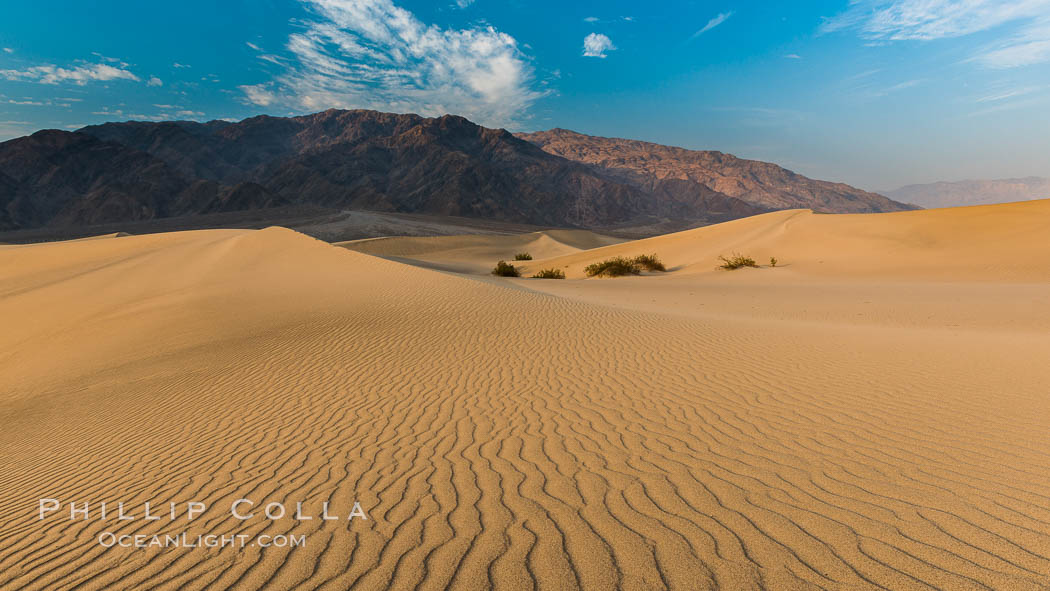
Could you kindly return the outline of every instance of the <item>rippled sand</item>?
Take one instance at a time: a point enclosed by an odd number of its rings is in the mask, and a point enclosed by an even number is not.
[[[631,244],[580,233],[453,239],[383,244],[388,260],[334,246],[283,229],[203,231],[0,248],[0,589],[36,589],[1043,589],[1050,582],[1050,205],[1036,203],[860,216],[779,212]],[[305,548],[105,548],[97,542],[100,533],[305,534]],[[70,520],[67,508],[38,520],[38,499],[70,501],[180,506],[177,520]],[[659,253],[671,272],[622,279],[580,280],[583,266],[608,255]],[[525,269],[565,268],[568,281],[491,279],[483,270],[523,249],[536,251]],[[238,498],[303,506],[314,519],[232,519],[228,507]],[[781,260],[779,267],[716,272],[716,256],[734,251]],[[369,520],[319,520],[322,502],[343,518],[356,500]],[[208,510],[191,522],[181,513],[189,500],[207,503]]]

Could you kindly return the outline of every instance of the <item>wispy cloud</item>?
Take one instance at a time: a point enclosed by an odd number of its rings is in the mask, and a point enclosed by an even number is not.
[[[488,26],[457,29],[422,23],[414,14],[386,0],[302,0],[318,17],[303,24],[303,30],[290,36],[286,46],[294,58],[271,83],[241,86],[247,101],[260,106],[282,105],[295,110],[319,110],[327,108],[367,108],[434,115],[457,113],[489,126],[507,126],[526,116],[529,106],[543,94],[532,89],[532,68],[513,37]]]
[[[616,48],[609,37],[603,34],[597,33],[590,33],[584,38],[583,45],[583,56],[603,58],[607,57],[606,52],[615,50]]]
[[[1045,111],[1045,100],[1041,100],[1040,97],[1031,97],[1026,99],[1011,101],[997,101],[988,103],[988,106],[969,113],[969,117],[976,117],[996,113],[1015,110],[1025,108],[1041,108]]]
[[[974,56],[973,60],[991,68],[1011,68],[1036,64],[1050,62],[1050,15],[1023,27],[1013,35],[999,42],[985,47]],[[1046,9],[1050,14],[1050,5]]]
[[[150,115],[135,113],[128,113],[121,109],[113,109],[105,108],[99,111],[95,111],[91,113],[93,115],[107,117],[114,117],[129,120],[154,121],[162,121],[169,120],[173,117],[165,113]]]
[[[711,19],[700,29],[693,34],[689,39],[694,39],[720,25],[730,18],[734,14],[730,10],[729,12],[721,13]]]
[[[592,23],[598,22],[600,20],[598,17],[592,16],[588,16],[583,19],[585,22]]]
[[[802,58],[801,56],[797,54],[791,53],[792,54],[787,54],[783,56],[784,58],[789,59],[793,59],[797,60]]]
[[[1,48],[4,52],[9,54],[14,53],[14,50],[13,49],[8,47]]]
[[[824,21],[820,30],[825,33],[844,30],[855,30],[863,38],[873,43],[913,40],[927,41],[959,37],[1012,25],[1014,29],[997,41],[978,48],[969,60],[994,68],[1011,68],[1050,61],[1050,0],[853,0],[845,12]]]
[[[189,68],[192,66],[176,62],[172,64],[173,67],[179,69]]]
[[[13,81],[28,81],[46,84],[56,84],[64,82],[70,82],[81,86],[92,81],[128,80],[140,82],[140,78],[122,66],[116,66],[100,63],[64,67],[48,64],[34,66],[19,70],[15,69],[8,69],[0,70],[0,77]]]
[[[1035,87],[1025,87],[1021,88],[1015,88],[1003,90],[979,97],[974,102],[981,103],[997,102],[1029,94],[1038,89]]]
[[[159,78],[155,76],[151,76],[147,82],[147,86],[154,87],[159,87],[163,86],[163,81]]]
[[[882,96],[917,86],[924,81],[920,79],[912,79],[914,80],[909,80],[898,83],[885,88],[880,91],[876,92],[876,94]]]

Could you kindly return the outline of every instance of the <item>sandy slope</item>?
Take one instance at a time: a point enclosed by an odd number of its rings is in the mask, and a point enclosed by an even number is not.
[[[557,258],[530,266],[564,266],[569,276],[583,276],[583,266],[604,257],[655,252],[674,270],[710,273],[716,270],[719,256],[736,252],[752,256],[761,264],[768,264],[770,257],[777,257],[781,265],[805,274],[867,279],[877,276],[929,280],[973,280],[1050,281],[1050,200],[1007,204],[871,215],[824,215],[805,210],[790,210],[771,213]]]
[[[1047,306],[1019,304],[1046,294],[1046,248],[1031,236],[1047,219],[1046,204],[1033,204],[1034,223],[1011,211],[959,218],[928,212],[859,217],[785,212],[598,251],[543,254],[571,268],[612,252],[656,251],[681,270],[662,276],[586,281],[475,280],[348,251],[282,229],[192,232],[0,248],[0,530],[0,589],[574,589],[1045,589],[1050,583],[1050,342]],[[104,549],[94,539],[106,532],[301,533],[309,536],[306,548]],[[208,502],[210,509],[194,522],[36,519],[37,499],[47,496],[67,501]],[[367,509],[370,521],[231,520],[226,508],[240,497],[302,504],[315,516],[326,500],[343,516],[355,499]],[[790,267],[715,274],[708,255],[735,243],[755,250],[769,246]],[[874,294],[874,319],[850,315],[853,299]],[[909,254],[914,266],[879,265],[879,253]],[[1015,251],[1025,252],[1031,265],[988,265]],[[961,295],[937,308],[953,286]],[[948,254],[976,256],[966,265]],[[936,268],[937,282],[918,281]]]
[[[355,251],[397,260],[406,258],[429,267],[465,273],[488,273],[498,259],[512,261],[517,253],[527,252],[537,260],[563,256],[624,242],[623,239],[603,235],[584,230],[546,230],[537,232],[511,235],[463,235],[418,237],[400,236],[340,242],[336,245]]]

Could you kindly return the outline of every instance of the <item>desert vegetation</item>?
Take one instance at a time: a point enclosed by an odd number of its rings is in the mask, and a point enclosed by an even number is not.
[[[541,279],[565,279],[565,275],[563,271],[559,269],[555,268],[550,268],[541,270],[532,276],[532,278]]]
[[[632,259],[624,257],[615,257],[598,262],[593,263],[585,267],[585,272],[588,277],[614,277],[640,273],[640,266]]]
[[[778,260],[776,257],[770,257],[770,266],[772,267],[776,267]]]
[[[666,268],[656,255],[639,255],[633,258],[623,257],[615,257],[588,265],[584,270],[588,277],[613,277],[639,274],[642,269],[650,271],[666,271]]]
[[[646,270],[651,271],[658,271],[662,272],[666,271],[666,267],[655,253],[648,255],[639,255],[634,258],[635,263]]]
[[[519,277],[520,273],[514,265],[500,259],[490,274],[497,276],[504,277]]]
[[[759,267],[753,258],[743,255],[734,252],[730,257],[720,256],[718,260],[722,261],[720,268],[727,270],[734,270],[745,267]]]
[[[519,261],[527,261],[533,258],[530,253],[526,252],[516,253],[514,260]]]

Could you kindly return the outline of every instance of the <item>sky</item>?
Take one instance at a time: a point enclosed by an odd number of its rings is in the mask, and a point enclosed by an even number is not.
[[[486,126],[528,131],[562,127],[593,135],[632,138],[774,162],[807,176],[845,182],[870,190],[889,190],[908,183],[1050,175],[1050,0],[849,0],[787,3],[723,1],[707,2],[551,2],[544,0],[184,0],[176,4],[113,0],[93,1],[5,2],[0,20],[0,142],[47,128],[71,130],[105,121],[241,119],[259,114],[298,115],[333,108],[367,108],[432,116],[454,113]]]

